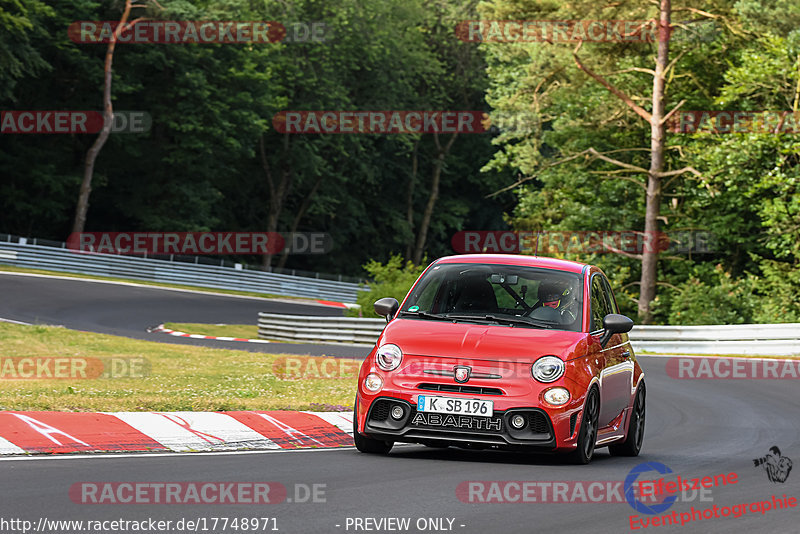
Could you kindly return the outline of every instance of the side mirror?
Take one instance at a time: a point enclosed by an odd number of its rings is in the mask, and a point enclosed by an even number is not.
[[[604,348],[610,339],[612,335],[619,333],[625,333],[630,331],[634,324],[632,319],[620,314],[607,314],[603,320],[603,324],[604,332],[600,339],[601,346]]]
[[[377,300],[374,304],[375,313],[385,317],[388,323],[392,319],[398,310],[400,305],[396,299],[391,297],[388,297]]]

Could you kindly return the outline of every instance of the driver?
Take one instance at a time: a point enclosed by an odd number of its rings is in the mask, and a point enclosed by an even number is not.
[[[539,302],[538,306],[551,308],[559,313],[563,324],[574,322],[577,317],[576,309],[577,305],[575,293],[573,289],[569,283],[558,281],[543,281],[539,284],[538,291],[538,295]]]

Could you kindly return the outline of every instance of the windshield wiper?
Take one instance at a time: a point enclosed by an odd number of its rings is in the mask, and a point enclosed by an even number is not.
[[[438,314],[432,314],[428,312],[422,311],[401,311],[398,315],[409,315],[415,317],[424,319],[439,320],[448,320],[448,318]]]
[[[445,318],[459,320],[490,321],[512,325],[521,325],[530,326],[547,329],[553,328],[553,325],[528,318],[504,316],[502,317],[490,314],[472,315],[461,315],[447,314]]]
[[[534,319],[514,316],[513,317],[507,316],[499,317],[491,315],[487,315],[486,318],[492,317],[499,322],[505,322],[511,324],[518,324],[537,327],[542,328],[549,329],[553,328],[553,325],[542,321],[538,321]]]

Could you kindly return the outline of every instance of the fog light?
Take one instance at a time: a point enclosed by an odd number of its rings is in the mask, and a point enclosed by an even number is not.
[[[569,391],[567,389],[560,387],[557,387],[546,390],[543,396],[545,401],[550,404],[556,406],[560,406],[567,403],[569,401],[570,397]]]
[[[373,392],[377,392],[382,388],[383,382],[381,377],[375,373],[371,373],[366,376],[364,381],[364,385],[367,390]]]
[[[400,406],[396,405],[392,408],[391,413],[391,415],[395,420],[399,420],[403,418],[404,414],[404,409]]]
[[[511,426],[515,428],[516,429],[520,429],[524,427],[525,425],[525,418],[521,415],[517,414],[513,416],[512,417],[510,421]]]

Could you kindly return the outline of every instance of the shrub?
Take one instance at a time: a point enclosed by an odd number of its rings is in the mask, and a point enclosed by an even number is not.
[[[747,276],[735,279],[718,264],[712,273],[707,269],[699,269],[688,280],[677,286],[677,291],[671,300],[668,324],[683,325],[700,325],[752,323],[758,299],[753,290],[755,282],[754,276]]]
[[[360,291],[357,298],[357,302],[362,308],[349,310],[348,315],[374,318],[379,316],[373,312],[373,304],[376,300],[386,297],[393,297],[401,302],[426,266],[427,260],[423,260],[423,265],[417,267],[410,261],[404,263],[402,256],[394,254],[385,265],[373,260],[363,266],[368,273],[373,282],[366,285],[369,291]]]

